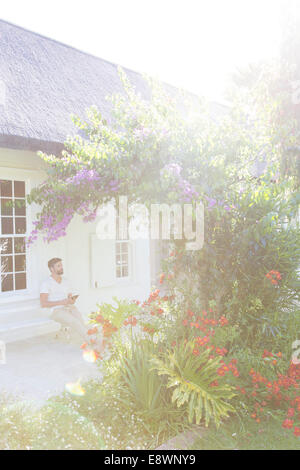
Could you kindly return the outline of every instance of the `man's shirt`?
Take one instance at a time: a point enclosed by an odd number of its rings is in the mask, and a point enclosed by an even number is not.
[[[50,277],[48,278],[42,282],[40,289],[40,294],[44,293],[49,295],[48,296],[48,301],[59,301],[67,298],[68,294],[72,292],[72,288],[69,282],[63,276],[61,282],[59,283],[52,278],[52,276],[48,276]]]

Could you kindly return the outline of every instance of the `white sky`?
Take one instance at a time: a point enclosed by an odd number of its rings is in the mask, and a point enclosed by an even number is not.
[[[0,0],[0,17],[6,20],[100,57],[140,72],[144,72],[180,87],[217,99],[221,97],[231,72],[237,67],[253,61],[277,55],[280,38],[280,0]]]

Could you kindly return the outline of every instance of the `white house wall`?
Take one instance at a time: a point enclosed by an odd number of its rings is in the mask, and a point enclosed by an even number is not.
[[[96,288],[91,285],[91,263],[90,240],[91,236],[96,230],[96,222],[84,223],[79,216],[75,216],[68,228],[66,236],[49,244],[43,241],[41,236],[28,250],[27,255],[29,285],[26,291],[6,293],[0,293],[0,323],[1,321],[1,312],[6,312],[9,305],[27,305],[31,302],[38,306],[40,282],[49,275],[47,261],[53,257],[59,257],[63,259],[65,275],[80,295],[77,301],[78,308],[86,315],[95,309],[98,302],[110,302],[113,296],[123,298],[144,300],[149,294],[151,285],[150,270],[150,255],[149,240],[139,240],[132,242],[132,277],[128,280],[124,279],[116,280],[115,284],[108,287]],[[37,185],[46,179],[46,175],[43,170],[44,164],[35,153],[8,149],[0,149],[0,178],[24,179],[28,182],[27,190]],[[28,208],[27,214],[30,232],[38,207],[33,205]]]

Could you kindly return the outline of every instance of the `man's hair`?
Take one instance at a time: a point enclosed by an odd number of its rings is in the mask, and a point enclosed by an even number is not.
[[[59,258],[53,258],[48,261],[48,267],[50,271],[52,267],[58,262],[63,261]]]

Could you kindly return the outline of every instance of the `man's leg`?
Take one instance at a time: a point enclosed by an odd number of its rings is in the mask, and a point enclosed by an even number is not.
[[[73,305],[69,306],[69,307],[72,314],[77,321],[79,321],[81,328],[85,330],[87,336],[87,329],[88,329],[84,322],[83,317],[81,313],[77,308],[77,307]],[[101,330],[100,335],[98,335],[96,341],[97,347],[99,350],[100,353],[103,349],[103,336],[102,327]],[[88,337],[87,341],[89,341],[91,339]]]
[[[83,342],[88,341],[87,330],[81,317],[79,312],[79,316],[75,315],[72,310],[67,307],[61,307],[63,308],[58,308],[54,310],[51,317],[56,321],[66,326],[70,327],[71,332],[76,332],[80,338]]]

